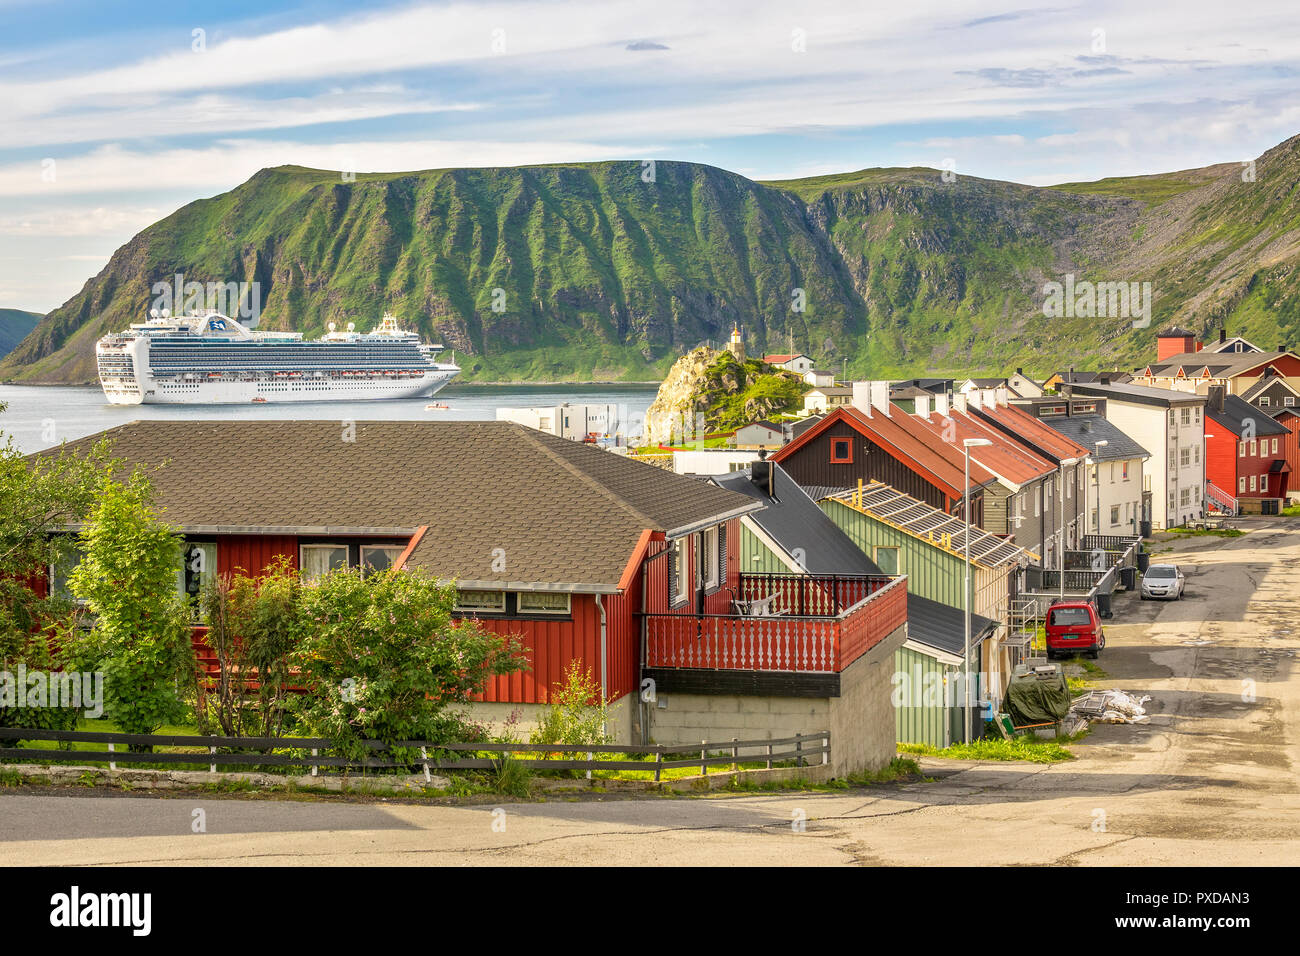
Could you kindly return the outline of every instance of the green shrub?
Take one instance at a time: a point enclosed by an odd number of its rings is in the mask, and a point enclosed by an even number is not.
[[[456,593],[454,585],[442,584],[423,572],[396,569],[368,575],[364,569],[335,570],[302,589],[292,660],[309,692],[293,702],[310,734],[331,738],[338,750],[355,759],[367,753],[361,740],[453,742],[471,732],[470,726],[449,705],[469,702],[493,675],[515,672],[527,666],[518,646],[482,629],[476,622],[451,617]],[[418,751],[396,750],[400,758],[418,762]]]
[[[550,705],[543,713],[530,737],[530,744],[587,745],[595,746],[608,743],[611,739],[607,732],[607,701],[602,700],[599,687],[581,662],[574,660],[566,670],[564,682],[551,696]]]

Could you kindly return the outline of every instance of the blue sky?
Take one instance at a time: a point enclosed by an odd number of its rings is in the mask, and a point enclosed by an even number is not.
[[[1039,185],[1244,161],[1300,131],[1300,20],[1290,2],[994,2],[826,3],[702,3],[698,0],[489,0],[473,3],[72,2],[0,1],[0,305],[46,312],[72,296],[137,231],[193,199],[230,189],[263,167],[287,163],[360,171],[609,159],[675,159],[710,163],[756,178],[788,178],[878,166],[927,166]]]

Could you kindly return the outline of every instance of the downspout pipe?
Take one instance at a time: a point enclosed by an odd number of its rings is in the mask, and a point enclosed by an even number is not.
[[[608,738],[608,723],[606,703],[608,699],[607,686],[607,615],[601,595],[598,593],[594,595],[597,608],[600,614],[600,654],[601,658],[600,671],[602,713],[604,717],[602,724],[602,734]]]

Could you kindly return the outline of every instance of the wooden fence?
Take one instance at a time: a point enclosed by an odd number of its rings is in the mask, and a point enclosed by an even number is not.
[[[830,732],[824,731],[776,739],[715,741],[675,745],[566,745],[506,743],[433,743],[426,741],[362,741],[363,746],[377,755],[358,759],[336,754],[335,742],[322,738],[254,738],[183,735],[146,735],[109,732],[65,731],[24,728],[0,728],[0,742],[22,740],[106,744],[107,750],[79,750],[0,746],[0,762],[103,764],[116,771],[118,763],[167,765],[206,764],[211,772],[233,767],[303,768],[316,777],[322,768],[344,772],[350,769],[404,769],[429,775],[431,770],[488,770],[497,768],[508,755],[529,762],[533,772],[559,770],[610,770],[651,773],[658,782],[664,770],[699,766],[706,775],[710,766],[763,762],[768,769],[781,761],[794,761],[798,767],[829,762]],[[191,752],[116,750],[120,747],[183,747],[204,748]],[[419,752],[417,759],[400,759],[391,752],[394,747]],[[648,759],[597,759],[597,754],[627,754]],[[586,759],[550,759],[552,754],[586,754]]]

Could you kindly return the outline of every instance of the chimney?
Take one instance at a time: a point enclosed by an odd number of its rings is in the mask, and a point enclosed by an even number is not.
[[[924,418],[928,418],[930,410],[930,395],[918,396],[914,400],[916,414]]]
[[[887,417],[891,417],[889,399],[889,385],[887,381],[870,381],[870,404]]]
[[[1222,344],[1226,343],[1227,337],[1226,327],[1222,327],[1219,331],[1219,343]]]
[[[935,396],[935,412],[942,417],[947,418],[949,414],[950,398],[949,393],[940,393]]]
[[[995,391],[995,399],[997,405],[1005,407],[1009,405],[1009,389],[1005,386],[998,386]],[[1018,369],[1018,374],[1021,374]]]
[[[1280,353],[1288,351],[1286,343],[1279,343],[1276,350]]]
[[[856,381],[851,384],[852,390],[851,405],[871,418],[872,413],[871,400],[871,382],[865,381]]]
[[[981,396],[981,407],[991,410],[995,409],[997,404],[997,393],[996,389],[983,389]]]
[[[980,389],[976,388],[962,394],[967,406],[971,408],[978,408],[982,407],[982,393]]]
[[[956,392],[952,397],[952,405],[954,413],[966,414],[968,410],[967,395]]]
[[[1016,372],[1017,375],[1023,377],[1024,375],[1023,368],[1017,367]]]
[[[1110,385],[1110,375],[1107,373],[1103,373],[1099,375],[1099,384],[1104,385]]]
[[[1208,396],[1210,405],[1219,413],[1223,413],[1225,405],[1225,386],[1221,384],[1213,384],[1208,387]]]

